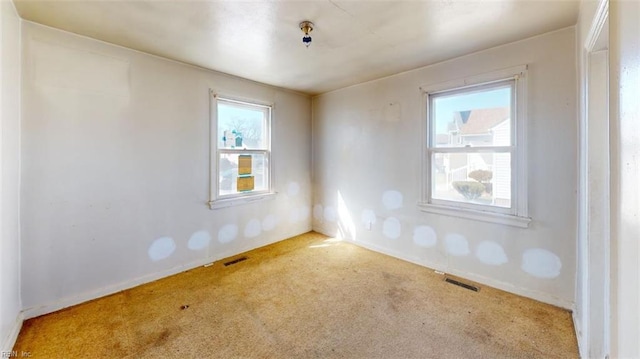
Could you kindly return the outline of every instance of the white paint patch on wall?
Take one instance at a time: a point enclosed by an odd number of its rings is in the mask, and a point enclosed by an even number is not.
[[[223,244],[228,243],[236,239],[236,238],[238,234],[238,226],[234,224],[229,224],[225,225],[219,230],[218,235],[218,241]]]
[[[391,210],[401,208],[403,204],[403,195],[399,191],[393,190],[388,190],[383,193],[382,197],[382,201],[386,209]]]
[[[498,266],[507,263],[508,259],[506,254],[502,246],[495,242],[491,241],[483,241],[477,246],[475,254],[480,261],[485,264]]]
[[[364,209],[362,212],[361,216],[361,220],[365,227],[369,229],[375,224],[377,220],[376,215],[374,211],[370,209]]]
[[[251,219],[246,225],[245,227],[244,234],[245,237],[250,238],[257,237],[261,232],[261,222],[257,219]]]
[[[278,220],[276,216],[272,214],[268,214],[270,215],[265,216],[263,220],[262,221],[262,230],[265,231],[270,231],[274,229],[276,227]]]
[[[455,233],[451,233],[446,235],[445,240],[445,246],[447,251],[450,255],[457,256],[466,256],[470,253],[469,246],[467,239],[463,236],[459,234]]]
[[[401,233],[401,223],[397,218],[393,217],[389,217],[384,221],[383,226],[383,234],[388,238],[392,239],[396,239],[400,237]]]
[[[324,209],[322,205],[320,204],[315,204],[313,210],[313,215],[316,220],[322,220],[323,218],[324,213]]]
[[[287,190],[287,194],[292,197],[298,195],[300,190],[300,187],[298,183],[296,182],[290,182],[288,185]]]
[[[148,250],[148,255],[152,261],[158,261],[166,258],[170,256],[175,251],[176,247],[175,241],[170,237],[162,237],[153,241],[151,245]]]
[[[324,219],[330,222],[335,222],[337,219],[337,213],[336,209],[332,206],[328,206],[324,208]]]
[[[198,231],[192,234],[188,242],[188,248],[191,250],[200,250],[205,248],[210,245],[211,237],[208,231],[201,230],[203,231]]]
[[[435,246],[437,243],[437,236],[435,231],[432,227],[423,225],[415,227],[413,235],[413,240],[416,245],[427,248]]]
[[[524,252],[522,258],[522,263],[521,267],[523,271],[535,277],[549,279],[554,278],[559,276],[561,271],[562,265],[560,258],[556,255],[548,250],[537,248],[529,249]]]

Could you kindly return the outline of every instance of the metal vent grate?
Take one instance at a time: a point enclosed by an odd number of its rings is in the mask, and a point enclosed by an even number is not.
[[[452,284],[459,286],[463,288],[477,292],[479,291],[479,288],[475,286],[468,284],[449,278],[445,278],[445,281]]]
[[[224,266],[228,266],[231,265],[244,261],[248,259],[246,256],[244,256],[224,263]]]

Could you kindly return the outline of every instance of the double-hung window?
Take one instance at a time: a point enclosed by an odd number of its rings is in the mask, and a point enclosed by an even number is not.
[[[261,199],[273,194],[271,184],[271,124],[272,106],[268,105],[220,97],[212,92],[211,109],[211,140],[212,146],[211,157],[211,196],[209,204],[211,208],[225,207],[250,201]]]
[[[424,211],[522,227],[527,227],[530,220],[527,216],[525,125],[526,109],[526,66],[485,75],[422,88],[425,100],[426,116],[423,169],[423,195],[421,206]]]

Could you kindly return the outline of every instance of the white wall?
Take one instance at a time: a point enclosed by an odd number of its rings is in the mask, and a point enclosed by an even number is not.
[[[21,326],[20,280],[19,195],[20,176],[19,172],[20,142],[20,21],[12,1],[0,0],[0,151],[0,310],[0,351],[7,351],[11,349]]]
[[[23,29],[22,200],[22,295],[25,316],[30,317],[99,296],[309,231],[311,227],[310,152],[310,99],[305,96],[210,71],[188,66],[24,21]],[[210,210],[206,204],[209,198],[209,88],[221,94],[275,103],[272,129],[276,198],[226,209]],[[152,261],[149,250],[171,253],[166,259]],[[264,232],[262,222],[277,219],[275,228]],[[210,243],[200,250],[189,250],[189,242],[205,243]]]
[[[339,234],[361,245],[423,265],[567,308],[573,307],[576,264],[577,138],[575,29],[567,28],[562,30],[462,57],[442,63],[317,96],[313,101],[314,229],[330,234]],[[528,133],[529,213],[533,220],[529,229],[523,229],[426,213],[418,210],[420,177],[422,102],[419,86],[481,74],[522,64],[529,64],[528,95]],[[414,242],[414,230],[419,226],[429,226],[435,233],[437,243],[432,247],[425,247],[426,240]],[[479,244],[484,241],[483,248],[493,248],[491,256],[501,257],[500,248],[504,251],[507,262],[501,265],[484,264],[485,257],[476,255]],[[447,251],[444,244],[447,237],[468,244],[468,255],[456,256]],[[523,254],[530,249],[541,249],[545,255],[536,258],[533,268],[523,267]],[[541,276],[558,259],[562,267],[550,279]],[[391,239],[382,234],[386,222],[387,229],[401,228],[399,238]],[[375,212],[375,223],[368,229],[362,218],[371,216]],[[402,196],[401,206],[397,207],[398,192]]]
[[[610,29],[610,89],[611,149],[611,264],[612,284],[611,356],[615,358],[640,358],[640,191],[637,186],[640,181],[640,104],[638,100],[640,92],[640,1],[611,1],[609,13]]]

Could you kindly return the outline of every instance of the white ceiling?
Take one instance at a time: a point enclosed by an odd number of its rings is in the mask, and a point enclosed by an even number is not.
[[[24,19],[149,53],[261,82],[310,94],[317,94],[419,67],[575,24],[579,8],[579,0],[497,0],[489,1],[467,0],[382,1],[364,0],[232,1],[139,0],[131,1],[54,1],[14,0],[17,9]],[[306,49],[301,40],[303,35],[298,26],[301,20],[309,20],[315,23],[312,45]]]

